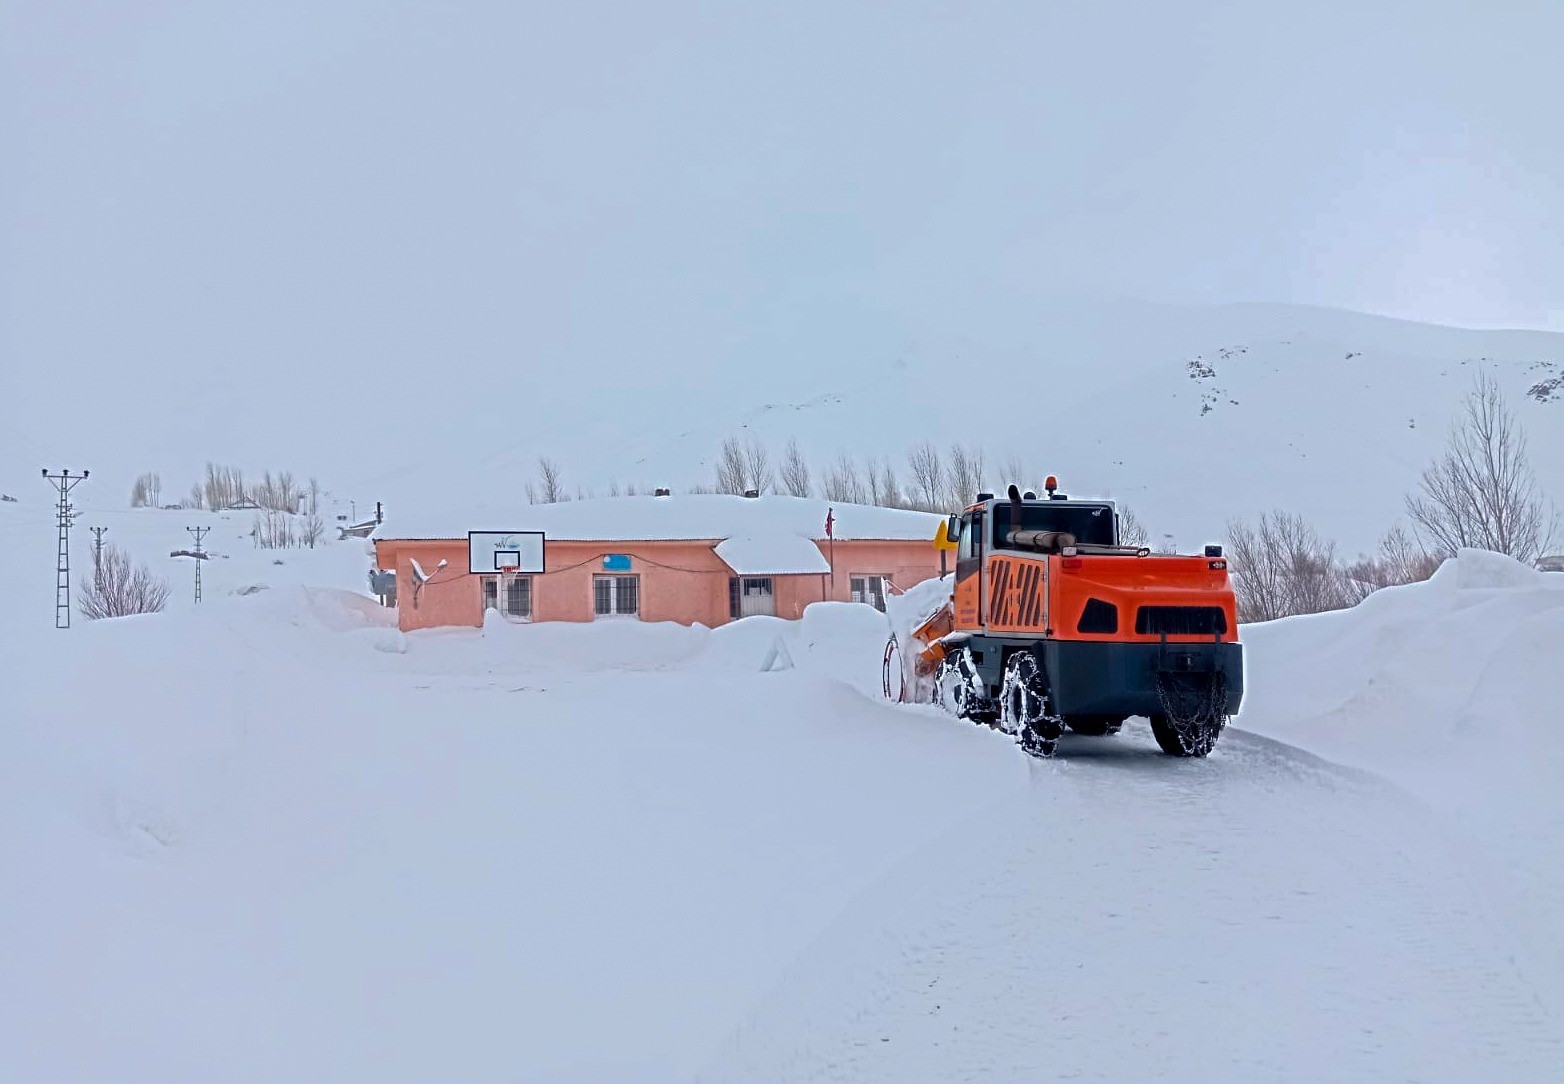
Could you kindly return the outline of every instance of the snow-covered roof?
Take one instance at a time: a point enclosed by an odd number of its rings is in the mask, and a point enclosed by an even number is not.
[[[390,508],[374,536],[379,539],[465,539],[469,530],[542,530],[551,541],[600,541],[726,539],[790,536],[806,539],[824,539],[827,511],[831,511],[836,539],[932,539],[941,515],[777,495],[749,498],[736,496],[691,494],[665,497],[642,496],[583,500],[551,504],[502,503],[447,511]]]
[[[823,573],[830,572],[830,566],[813,540],[795,535],[774,534],[770,535],[729,538],[715,546],[716,555],[737,574],[754,576]]]

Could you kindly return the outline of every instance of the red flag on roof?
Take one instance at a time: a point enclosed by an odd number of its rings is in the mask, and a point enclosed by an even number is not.
[[[825,534],[827,538],[834,538],[833,530],[834,524],[834,520],[833,509],[828,507],[828,512],[825,521]]]

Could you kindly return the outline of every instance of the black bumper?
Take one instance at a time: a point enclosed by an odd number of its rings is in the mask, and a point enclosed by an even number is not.
[[[1162,710],[1157,688],[1157,673],[1219,673],[1224,675],[1227,694],[1227,715],[1236,714],[1242,701],[1244,676],[1241,644],[1209,642],[1181,643],[1113,643],[1047,640],[1043,645],[1044,662],[1057,712],[1063,715],[1149,716]]]

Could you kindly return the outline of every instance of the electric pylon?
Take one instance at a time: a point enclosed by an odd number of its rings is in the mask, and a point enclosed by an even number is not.
[[[108,527],[97,526],[88,528],[95,536],[93,557],[94,563],[94,584],[101,587],[102,580],[102,566],[103,536],[107,531]]]
[[[45,467],[41,473],[57,490],[59,499],[57,509],[58,543],[56,611],[56,628],[70,628],[69,558],[69,529],[74,511],[69,500],[69,492],[90,475],[90,471],[84,470],[76,477],[67,469],[57,474],[51,474]]]
[[[202,563],[205,558],[202,542],[203,537],[210,531],[211,527],[187,527],[186,530],[195,536],[195,547],[192,554],[195,562],[195,573],[194,602],[199,603],[202,599]]]

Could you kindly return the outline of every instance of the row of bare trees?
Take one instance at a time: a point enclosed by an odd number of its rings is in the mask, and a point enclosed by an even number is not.
[[[776,462],[760,439],[730,437],[720,446],[713,486],[695,486],[695,492],[785,494],[797,497],[821,496],[827,500],[934,511],[965,507],[984,486],[989,467],[983,448],[956,442],[945,452],[931,442],[920,442],[909,448],[902,476],[892,458],[870,455],[859,458],[844,451],[817,473],[808,462],[796,438],[790,439]],[[1020,483],[1032,477],[1018,458],[1013,456],[1003,467],[1007,477]]]
[[[315,515],[319,513],[323,490],[317,478],[302,480],[289,471],[264,472],[259,482],[248,482],[241,468],[207,462],[202,480],[192,485],[189,492],[179,504],[181,508],[220,511],[253,502],[264,510]],[[145,472],[132,484],[131,507],[159,507],[162,499],[162,482],[158,472]]]
[[[268,510],[255,518],[251,534],[257,548],[274,549],[301,547],[314,548],[320,541],[324,533],[325,523],[321,516],[314,514],[298,516],[285,512]]]
[[[1351,607],[1377,589],[1427,580],[1447,558],[1463,548],[1490,550],[1530,564],[1547,551],[1557,534],[1558,514],[1539,489],[1529,461],[1527,441],[1491,374],[1478,375],[1441,456],[1422,472],[1417,489],[1404,500],[1409,526],[1395,525],[1383,536],[1377,553],[1346,562],[1339,557],[1335,543],[1324,538],[1300,516],[1279,510],[1263,514],[1257,522],[1232,521],[1227,528],[1228,556],[1238,598],[1240,621],[1260,621]]]
[[[133,484],[131,499],[131,507],[135,508],[144,507],[158,507],[161,501],[162,485],[160,475],[155,472],[147,472],[138,476]]]

